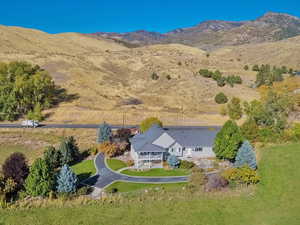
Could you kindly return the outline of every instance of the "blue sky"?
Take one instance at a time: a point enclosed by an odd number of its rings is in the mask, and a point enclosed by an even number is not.
[[[287,0],[283,1],[275,0],[255,0],[249,1],[237,0],[217,1],[185,0],[125,0],[121,1],[103,0],[28,0],[10,0],[1,2],[0,20],[0,24],[6,25],[19,26],[39,29],[50,33],[71,32],[76,32],[89,33],[98,31],[113,32],[124,32],[142,29],[151,31],[166,32],[179,27],[187,27],[195,25],[202,21],[211,19],[230,20],[237,21],[254,19],[269,11],[288,13],[300,17],[300,4],[295,0]]]

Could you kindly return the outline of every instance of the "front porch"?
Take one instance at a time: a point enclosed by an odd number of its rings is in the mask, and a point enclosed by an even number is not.
[[[159,168],[163,168],[163,153],[161,152],[140,152],[135,160],[135,168],[138,169],[144,169]]]

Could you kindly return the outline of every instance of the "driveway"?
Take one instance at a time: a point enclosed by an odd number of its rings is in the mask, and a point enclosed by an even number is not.
[[[130,176],[122,174],[119,173],[108,168],[105,162],[105,158],[103,154],[98,154],[95,159],[95,165],[97,170],[97,174],[94,176],[84,181],[85,184],[93,186],[101,189],[116,181],[132,182],[137,183],[170,183],[187,182],[188,180],[188,176],[165,177],[144,177]]]

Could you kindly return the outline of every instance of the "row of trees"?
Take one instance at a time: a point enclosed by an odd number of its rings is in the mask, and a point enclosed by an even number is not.
[[[294,71],[295,70],[291,69],[288,70],[286,66],[278,67],[274,66],[272,67],[268,64],[264,65],[264,64],[260,66],[256,65],[253,66],[252,70],[257,72],[255,84],[257,88],[263,85],[271,86],[274,82],[278,82],[283,81],[284,78],[283,75],[288,73],[292,76],[294,75]]]
[[[62,140],[59,149],[55,149],[54,147],[48,147],[45,151],[43,157],[35,160],[29,169],[25,156],[21,153],[13,153],[6,159],[2,167],[3,174],[0,178],[0,193],[3,200],[13,199],[18,196],[48,196],[50,192],[56,192],[66,194],[74,193],[77,189],[78,185],[78,180],[76,175],[69,166],[77,160],[79,159],[79,151],[75,140],[73,137],[69,137]]]
[[[38,65],[34,66],[25,62],[13,62],[9,63],[0,63],[0,120],[8,120],[12,121],[24,115],[27,115],[31,118],[41,119],[41,110],[48,108],[55,103],[57,88],[54,83],[54,82],[47,72],[39,67]]]
[[[216,81],[218,86],[222,87],[226,85],[227,84],[231,86],[232,87],[234,87],[234,84],[242,84],[242,80],[240,76],[231,75],[229,76],[223,76],[223,75],[219,70],[213,71],[211,71],[207,69],[200,69],[199,72],[200,75],[207,78],[211,78]]]

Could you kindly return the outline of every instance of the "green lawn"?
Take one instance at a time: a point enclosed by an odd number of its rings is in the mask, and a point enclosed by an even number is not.
[[[157,184],[139,183],[121,182],[115,182],[105,189],[109,192],[114,188],[115,188],[119,191],[117,192],[126,192],[135,191],[148,188],[159,187],[166,189],[173,188],[183,187],[187,183],[177,183],[161,184]]]
[[[136,176],[182,176],[189,175],[190,173],[190,171],[185,169],[179,169],[167,170],[160,168],[156,168],[154,169],[146,170],[142,171],[132,170],[125,170],[120,173],[122,173],[127,175]]]
[[[76,164],[71,167],[74,172],[79,177],[77,178],[81,181],[84,180],[88,178],[96,173],[96,169],[93,160],[85,160],[81,162],[77,164]]]
[[[127,164],[123,161],[116,159],[107,159],[106,161],[109,168],[111,168],[111,169],[116,171],[122,168],[128,167],[127,166]]]
[[[117,224],[124,225],[149,225],[156,224],[171,225],[178,224],[193,225],[197,224],[214,225],[300,225],[300,212],[300,144],[288,144],[269,148],[261,150],[261,160],[259,163],[259,171],[262,181],[258,184],[254,193],[248,192],[241,194],[236,193],[231,195],[225,193],[215,194],[208,194],[190,195],[183,190],[176,192],[166,192],[155,197],[135,197],[129,201],[122,200],[116,203],[110,201],[103,203],[95,202],[94,204],[80,205],[71,208],[63,207],[36,208],[20,210],[0,210],[0,224],[10,225],[15,224],[29,225],[30,224],[57,225],[61,224],[68,225],[86,225],[90,224],[105,225],[113,225]]]

